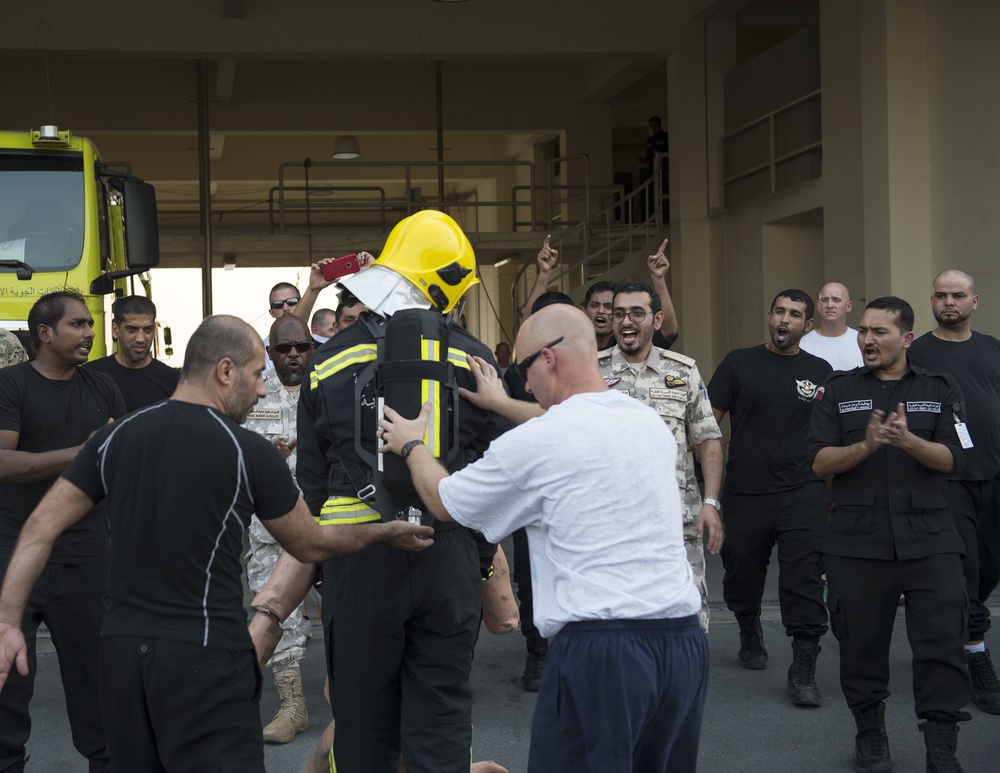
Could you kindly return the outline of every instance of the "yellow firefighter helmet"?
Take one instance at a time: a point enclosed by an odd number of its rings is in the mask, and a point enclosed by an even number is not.
[[[471,244],[457,223],[445,213],[434,210],[423,210],[400,221],[390,233],[380,256],[374,264],[394,271],[407,279],[443,314],[451,311],[469,288],[477,283],[475,255]]]

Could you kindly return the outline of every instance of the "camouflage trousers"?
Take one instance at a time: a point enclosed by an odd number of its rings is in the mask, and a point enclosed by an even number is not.
[[[709,627],[709,610],[707,594],[706,567],[703,542],[698,536],[695,522],[684,523],[684,540],[687,557],[692,569],[694,582],[699,591],[701,598],[701,607],[698,613],[700,627],[707,634]]]
[[[246,556],[248,585],[254,594],[259,593],[270,577],[283,551],[256,516],[253,515],[249,532],[250,548]],[[299,606],[282,624],[282,636],[272,656],[266,665],[277,673],[290,668],[298,668],[304,653],[310,625],[303,617]]]

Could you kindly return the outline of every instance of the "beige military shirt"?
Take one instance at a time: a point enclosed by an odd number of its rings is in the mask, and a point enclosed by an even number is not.
[[[297,406],[299,394],[299,389],[288,390],[281,382],[276,371],[272,370],[265,375],[266,397],[259,399],[248,416],[244,427],[263,436],[272,444],[279,439],[286,439],[290,444],[297,439]],[[251,541],[261,543],[277,543],[259,520],[254,516],[251,522],[250,533]],[[296,469],[296,447],[293,447],[287,461],[294,480]]]
[[[661,416],[673,434],[678,444],[677,481],[682,494],[685,525],[695,521],[702,505],[701,493],[696,479],[692,449],[706,440],[722,437],[695,360],[680,354],[653,346],[646,362],[634,365],[627,362],[616,345],[598,360],[601,373],[609,387],[624,392],[650,406]]]

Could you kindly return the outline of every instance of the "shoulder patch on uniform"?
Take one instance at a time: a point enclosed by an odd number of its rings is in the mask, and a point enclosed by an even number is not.
[[[674,360],[690,367],[696,366],[696,361],[695,359],[677,352],[657,347],[660,353],[660,358]]]

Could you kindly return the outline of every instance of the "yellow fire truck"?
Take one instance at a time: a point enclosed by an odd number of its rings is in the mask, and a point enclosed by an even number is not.
[[[52,126],[43,126],[38,130],[17,133],[0,131],[0,326],[15,332],[32,352],[26,324],[29,309],[42,294],[70,288],[82,294],[95,321],[96,336],[90,358],[95,359],[107,355],[111,320],[105,320],[109,300],[128,293],[127,280],[159,264],[155,193],[152,186],[134,177],[103,164],[94,143]]]

